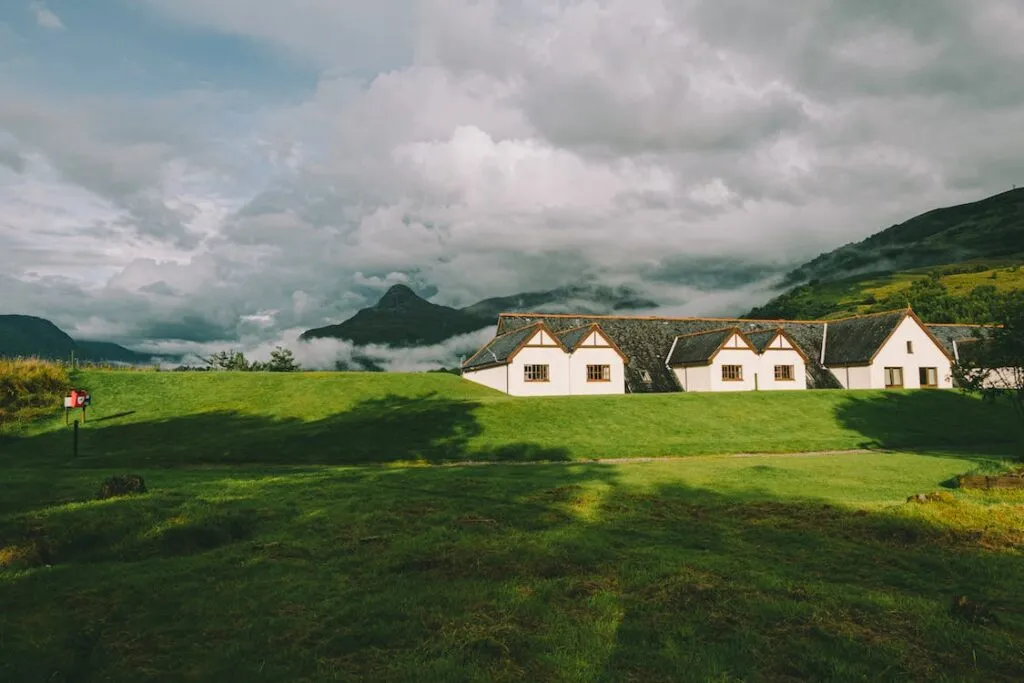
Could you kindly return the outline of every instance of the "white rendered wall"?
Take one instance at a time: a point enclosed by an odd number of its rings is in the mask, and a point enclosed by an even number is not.
[[[562,348],[531,348],[529,345],[520,350],[508,367],[509,373],[509,394],[516,396],[537,396],[570,395],[571,391],[569,356]],[[549,382],[527,382],[524,378],[525,365],[544,364],[549,366]]]
[[[462,377],[466,379],[502,392],[507,394],[507,365],[500,365],[502,366],[493,367],[480,370],[468,371],[463,372]]]
[[[708,392],[712,390],[711,385],[711,366],[695,366],[691,367],[677,367],[672,369],[680,385],[684,391],[693,392]]]
[[[758,354],[750,347],[733,348],[737,345],[745,344],[738,336],[734,336],[717,354],[710,367],[710,383],[712,391],[752,391],[755,387],[755,375],[758,371],[760,366]],[[726,381],[722,379],[722,368],[726,365],[739,365],[743,367],[742,381]]]
[[[870,388],[885,388],[884,367],[903,367],[903,386],[907,389],[920,389],[919,372],[920,367],[933,367],[937,369],[937,380],[938,388],[952,388],[951,363],[949,359],[913,318],[908,316],[900,324],[897,329],[880,351],[870,367]],[[911,341],[913,345],[913,354],[907,354],[906,341]]]
[[[806,365],[804,359],[797,351],[791,349],[768,348],[761,354],[757,386],[758,390],[803,390],[807,389],[806,374]],[[785,380],[775,380],[775,365],[788,365],[793,366],[793,381]]]
[[[625,390],[624,363],[622,357],[612,348],[597,348],[582,346],[576,349],[572,354],[569,361],[570,371],[570,390],[573,395],[624,394]],[[587,382],[587,365],[610,365],[611,381],[607,382]]]

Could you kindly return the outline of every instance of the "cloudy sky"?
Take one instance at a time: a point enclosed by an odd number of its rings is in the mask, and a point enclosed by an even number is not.
[[[731,315],[760,302],[772,273],[936,206],[979,199],[1024,182],[1024,4],[1019,0],[788,0],[473,0],[7,0],[0,9],[0,312],[43,315],[79,338],[110,339],[145,349],[270,342],[304,328],[339,321],[376,299],[390,284],[406,281],[445,305],[466,305],[480,298],[550,288],[588,278],[643,288],[672,312]]]

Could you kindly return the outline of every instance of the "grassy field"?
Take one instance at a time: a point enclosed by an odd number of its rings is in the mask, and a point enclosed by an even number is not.
[[[773,395],[640,396],[513,400],[447,375],[94,373],[75,378],[94,395],[78,461],[70,459],[70,435],[61,417],[6,435],[0,445],[0,679],[4,681],[858,681],[862,680],[1019,681],[1024,662],[1024,492],[963,492],[951,486],[958,473],[1006,469],[1021,446],[1002,408],[950,393],[809,392]],[[130,472],[145,476],[147,494],[101,501],[93,498],[105,476]],[[842,448],[873,444],[905,450],[816,455],[699,455],[714,453]],[[581,462],[597,456],[693,456],[627,463]],[[906,503],[908,495],[939,491],[928,503]],[[492,464],[439,465],[488,459]]]
[[[564,460],[872,448],[1012,449],[1021,443],[1021,431],[1007,406],[989,404],[954,392],[853,392],[831,391],[651,395],[514,399],[448,374],[310,373],[144,373],[81,372],[75,383],[89,390],[94,400],[82,429],[77,467],[170,467],[217,464],[350,464],[418,462]],[[61,415],[0,440],[0,467],[10,463],[71,464],[71,435]]]

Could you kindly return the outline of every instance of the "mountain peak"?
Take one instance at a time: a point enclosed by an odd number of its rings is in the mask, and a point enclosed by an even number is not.
[[[389,288],[374,307],[380,309],[391,309],[405,307],[411,303],[423,301],[411,288],[403,284],[396,284]]]

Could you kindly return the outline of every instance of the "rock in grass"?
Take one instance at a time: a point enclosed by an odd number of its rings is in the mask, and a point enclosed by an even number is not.
[[[101,500],[128,495],[145,493],[147,490],[145,483],[142,477],[138,475],[118,475],[106,479],[101,486],[97,494],[97,498]]]

